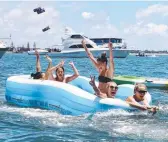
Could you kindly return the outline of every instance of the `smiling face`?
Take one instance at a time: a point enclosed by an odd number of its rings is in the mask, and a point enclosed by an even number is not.
[[[143,100],[145,96],[147,91],[140,90],[136,90],[135,92],[135,96],[140,100]]]
[[[145,85],[143,84],[138,84],[137,86],[136,84],[134,91],[136,98],[140,100],[144,100],[144,98],[147,92],[147,89]]]
[[[64,69],[65,68],[61,67],[57,69],[56,72],[56,76],[58,79],[59,80],[63,80],[64,78]]]
[[[109,97],[114,98],[117,92],[118,88],[117,84],[114,82],[109,82],[107,83],[108,85],[108,93]]]

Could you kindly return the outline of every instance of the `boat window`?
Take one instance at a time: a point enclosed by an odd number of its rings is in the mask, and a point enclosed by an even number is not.
[[[78,39],[82,39],[84,38],[80,35],[72,35],[71,38]]]
[[[116,39],[112,39],[112,43],[116,43]]]
[[[109,43],[109,38],[94,38],[96,39],[91,39],[91,40],[99,45],[106,44],[104,43]],[[110,38],[110,41],[113,43],[122,43],[122,39]]]
[[[84,36],[82,37],[89,38],[85,36]]]
[[[82,48],[84,47],[80,44],[81,45],[73,45],[68,48]],[[93,48],[90,44],[86,44],[87,48]]]
[[[102,39],[91,39],[92,41],[99,45],[104,44],[106,42]]]

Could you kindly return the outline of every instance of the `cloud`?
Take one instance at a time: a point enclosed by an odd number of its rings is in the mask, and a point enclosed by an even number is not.
[[[98,37],[113,37],[118,36],[119,32],[119,30],[113,25],[109,23],[105,23],[103,24],[104,23],[101,24],[93,25],[90,30],[91,32],[91,36]]]
[[[168,25],[163,24],[147,23],[146,24],[143,22],[137,22],[136,24],[132,25],[129,26],[124,29],[124,34],[127,40],[128,46],[129,47],[136,49],[143,49],[156,50],[167,49],[167,47],[168,41],[166,40],[168,37]]]
[[[61,42],[61,35],[64,33],[59,29],[63,29],[63,25],[59,18],[60,16],[60,12],[51,5],[49,4],[45,4],[45,8],[46,12],[41,14],[38,14],[32,11],[36,7],[35,5],[38,3],[30,2],[26,2],[24,3],[20,3],[13,6],[13,9],[7,8],[2,12],[0,14],[0,23],[1,35],[5,36],[12,35],[12,39],[15,45],[20,45],[27,44],[27,42],[33,43],[35,40],[37,45],[42,48],[46,48],[47,47],[51,45],[49,44],[55,44]],[[46,26],[50,26],[50,30],[46,32],[42,32],[42,29],[46,27]],[[55,36],[55,35],[59,35],[60,36]]]
[[[27,22],[29,22],[29,24],[39,24],[37,25],[41,24],[39,25],[44,24],[42,25],[47,24],[49,24],[50,25],[57,20],[58,20],[58,19],[60,15],[60,13],[53,8],[51,7],[47,7],[45,8],[46,12],[41,14],[32,13],[32,11],[27,11],[27,13],[26,13],[28,16],[26,19]]]
[[[146,26],[148,29],[149,33],[153,33],[162,34],[166,34],[164,33],[168,32],[168,25],[160,24],[159,25],[152,23],[147,24]]]
[[[145,9],[138,10],[136,13],[136,23],[134,24],[127,25],[123,27],[123,35],[125,38],[128,44],[128,48],[129,47],[136,49],[140,49],[158,50],[167,49],[167,47],[168,41],[166,40],[168,37],[168,26],[165,20],[164,20],[168,14],[168,6],[166,5],[156,4],[150,6]]]
[[[162,24],[157,24],[153,23],[143,24],[143,22],[140,22],[134,25],[131,25],[124,29],[124,33],[127,34],[132,34],[141,35],[139,36],[143,35],[152,34],[156,34],[164,36],[167,36],[168,34],[168,25]]]
[[[71,1],[67,2],[69,1],[64,1],[63,3],[63,1],[59,3],[58,7],[65,9],[69,9],[73,12],[76,12],[81,11],[81,10],[85,4],[85,2],[80,2],[80,5],[79,2],[75,1],[73,2]]]
[[[94,14],[89,12],[84,12],[83,11],[82,16],[84,19],[89,19],[94,17]]]
[[[16,19],[15,20],[21,17],[23,13],[21,9],[15,8],[17,9],[13,9],[10,11],[5,15],[4,14],[4,18],[12,19]]]
[[[1,17],[0,20],[0,26],[3,25],[3,21]]]
[[[145,9],[139,10],[136,14],[136,18],[142,18],[151,16],[153,14],[162,14],[160,15],[164,16],[168,15],[168,5],[154,4],[156,5],[152,5]]]
[[[85,36],[94,37],[113,37],[113,36],[115,37],[119,35],[119,31],[115,25],[111,24],[110,17],[107,13],[103,11],[99,11],[99,12],[94,13],[90,13],[86,12],[88,13],[83,12],[82,14],[85,15],[85,19],[89,19],[90,20],[85,20],[83,24],[85,25],[83,29],[82,30],[82,31],[86,31],[86,29],[90,29],[88,30],[87,31],[87,35]]]
[[[115,21],[119,19],[117,19],[113,22],[113,19],[107,11],[99,9],[94,9],[95,12],[83,10],[89,3],[82,2],[82,4],[78,2],[39,2],[37,1],[35,2],[24,2],[4,3],[2,4],[6,6],[1,6],[0,11],[0,27],[1,31],[0,35],[7,36],[11,34],[12,35],[12,39],[15,45],[26,45],[29,41],[31,46],[36,41],[37,46],[41,48],[45,48],[61,42],[61,38],[65,31],[64,30],[67,25],[77,32],[83,32],[86,36],[93,37],[120,37],[130,41],[127,43],[133,43],[136,47],[140,48],[142,47],[146,48],[147,47],[158,48],[157,41],[162,41],[158,43],[166,43],[164,47],[167,48],[166,37],[168,37],[168,26],[166,22],[163,18],[159,20],[152,16],[150,15],[159,14],[163,16],[167,16],[168,12],[167,8],[168,6],[159,4],[150,6],[145,9],[138,10],[137,13],[134,13],[138,19],[136,23],[131,23],[126,26],[119,24],[120,21]],[[33,9],[40,6],[45,8],[46,12],[41,14],[33,13]],[[45,32],[41,30],[47,26],[50,26],[51,29]],[[74,15],[74,20],[71,22],[72,18],[67,18],[67,15]],[[146,45],[149,43],[148,39],[150,39],[152,43],[151,45]],[[75,20],[82,20],[76,23]],[[64,11],[68,9],[68,13]],[[78,16],[80,13],[81,19]],[[130,16],[130,21],[132,21]],[[149,18],[142,19],[146,17]],[[159,21],[154,21],[152,20],[157,20]],[[128,22],[127,20],[123,22]],[[75,11],[78,9],[78,12]],[[114,23],[117,23],[116,26]]]

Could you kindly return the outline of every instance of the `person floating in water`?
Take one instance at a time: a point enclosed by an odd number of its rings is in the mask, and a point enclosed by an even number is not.
[[[79,76],[79,73],[75,66],[73,62],[70,62],[69,64],[72,68],[74,72],[74,74],[70,76],[66,77],[65,76],[65,72],[64,74],[65,71],[63,65],[64,67],[64,61],[61,61],[59,64],[53,67],[48,70],[50,72],[47,74],[52,74],[52,76],[51,80],[62,82],[67,83],[75,79]],[[53,76],[52,71],[55,71],[56,77]]]
[[[107,65],[108,61],[106,55],[106,53],[102,53],[100,58],[99,56],[96,61],[96,59],[95,59],[93,55],[89,50],[86,45],[85,40],[86,39],[82,40],[82,44],[87,54],[88,55],[92,62],[95,66],[99,73],[99,77],[98,78],[99,81],[98,90],[99,88],[102,93],[108,94],[107,87],[108,89],[108,83],[110,82],[114,82],[112,81],[114,74],[114,66],[113,55],[112,51],[113,49],[112,44],[110,41],[108,45],[109,49],[109,68]],[[110,95],[109,97],[111,97]]]
[[[95,75],[94,77],[90,76],[91,80],[89,83],[90,83],[90,84],[93,88],[95,92],[95,95],[101,98],[114,98],[117,92],[118,88],[117,84],[114,82],[108,82],[106,86],[107,88],[106,87],[107,93],[105,93],[101,92],[99,88],[96,86],[95,81]]]
[[[52,61],[50,57],[48,56],[46,56],[46,58],[48,61],[49,62],[48,67],[45,73],[44,74],[41,70],[40,60],[40,56],[37,50],[35,51],[36,59],[36,73],[35,74],[33,73],[32,72],[31,77],[33,77],[33,79],[38,79],[47,80],[49,78],[50,74],[49,70],[52,66]]]
[[[156,113],[156,112],[158,108],[159,107],[154,106],[150,106],[145,95],[146,95],[147,91],[147,87],[143,84],[136,84],[134,90],[134,94],[133,96],[129,96],[126,100],[127,103],[131,106],[137,108],[141,110],[149,110],[151,112]]]

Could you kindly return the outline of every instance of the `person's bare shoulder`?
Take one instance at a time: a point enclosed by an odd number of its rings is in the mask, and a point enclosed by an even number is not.
[[[133,96],[128,96],[130,97],[127,97],[126,101],[131,102],[133,102],[134,99]]]

